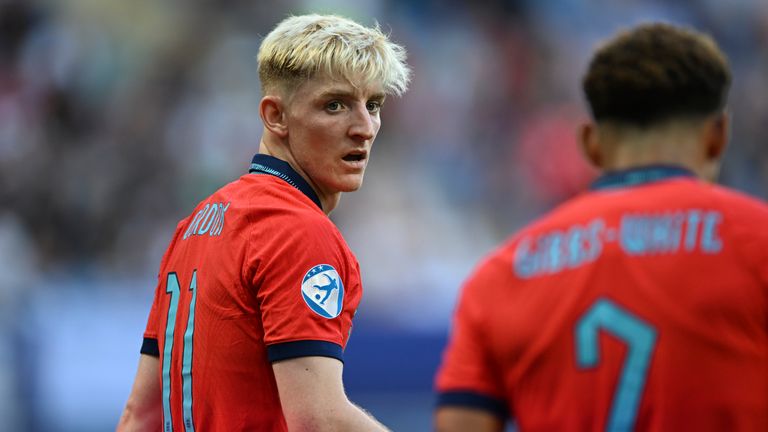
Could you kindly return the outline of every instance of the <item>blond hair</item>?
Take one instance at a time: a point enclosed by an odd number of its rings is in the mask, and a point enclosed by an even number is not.
[[[394,43],[382,32],[377,24],[372,28],[365,27],[351,20],[339,16],[310,14],[289,17],[280,22],[263,40],[258,54],[259,74],[263,93],[278,88],[291,89],[301,81],[323,74],[335,79],[342,78],[354,84],[373,82],[381,83],[386,93],[400,95],[406,91],[412,72],[405,62],[406,52],[403,47]]]

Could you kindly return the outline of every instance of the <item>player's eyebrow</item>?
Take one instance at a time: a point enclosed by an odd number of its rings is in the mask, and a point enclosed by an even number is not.
[[[331,89],[320,94],[320,98],[324,99],[331,98],[354,98],[358,96],[360,92],[351,91],[344,89]],[[383,92],[377,92],[370,95],[367,99],[370,100],[384,101],[386,98],[386,94]]]
[[[372,94],[369,100],[375,100],[380,102],[384,102],[386,98],[386,93],[382,92],[378,92],[373,94]]]

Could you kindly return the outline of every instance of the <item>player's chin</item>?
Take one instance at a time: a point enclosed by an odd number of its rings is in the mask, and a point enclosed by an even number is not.
[[[346,175],[339,179],[339,181],[337,185],[337,189],[341,192],[352,192],[356,191],[362,187],[363,181],[363,173],[358,173],[360,174]]]

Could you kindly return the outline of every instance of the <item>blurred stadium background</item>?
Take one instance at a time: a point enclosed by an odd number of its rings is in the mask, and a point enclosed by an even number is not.
[[[735,72],[730,104],[734,129],[721,181],[760,198],[768,196],[768,3],[763,0],[716,1],[504,0],[491,1],[337,0],[250,1],[244,0],[0,0],[0,343],[0,431],[101,431],[113,429],[130,389],[160,258],[176,223],[210,192],[245,172],[257,147],[261,129],[257,109],[259,94],[255,57],[262,36],[289,13],[334,12],[371,24],[376,20],[407,48],[415,74],[411,89],[402,100],[389,99],[363,190],[345,197],[333,217],[361,262],[366,292],[347,353],[346,380],[349,396],[396,430],[415,431],[430,429],[431,380],[443,346],[458,285],[484,253],[520,226],[585,187],[594,175],[575,148],[574,129],[585,113],[581,105],[580,76],[593,46],[619,28],[642,21],[661,20],[689,24],[712,33],[729,55]]]

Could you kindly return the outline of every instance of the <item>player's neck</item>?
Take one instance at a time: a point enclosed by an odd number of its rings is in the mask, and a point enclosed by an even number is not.
[[[341,193],[337,192],[332,194],[327,193],[320,188],[301,168],[289,152],[283,150],[286,146],[277,145],[267,137],[262,137],[259,148],[259,153],[275,157],[289,164],[293,170],[297,173],[308,183],[315,193],[320,201],[323,212],[328,215],[336,208],[340,200]]]
[[[687,155],[681,154],[670,153],[653,148],[646,148],[641,151],[631,148],[634,145],[627,145],[626,147],[616,148],[604,158],[602,169],[605,171],[619,171],[643,166],[660,165],[674,165],[684,167],[698,174],[699,161]]]
[[[600,135],[600,144],[602,156],[601,168],[605,171],[616,171],[651,165],[676,165],[689,169],[698,176],[704,178],[709,178],[711,169],[710,164],[705,156],[705,146],[698,126],[688,124],[672,124],[648,129],[620,128],[601,128]]]

